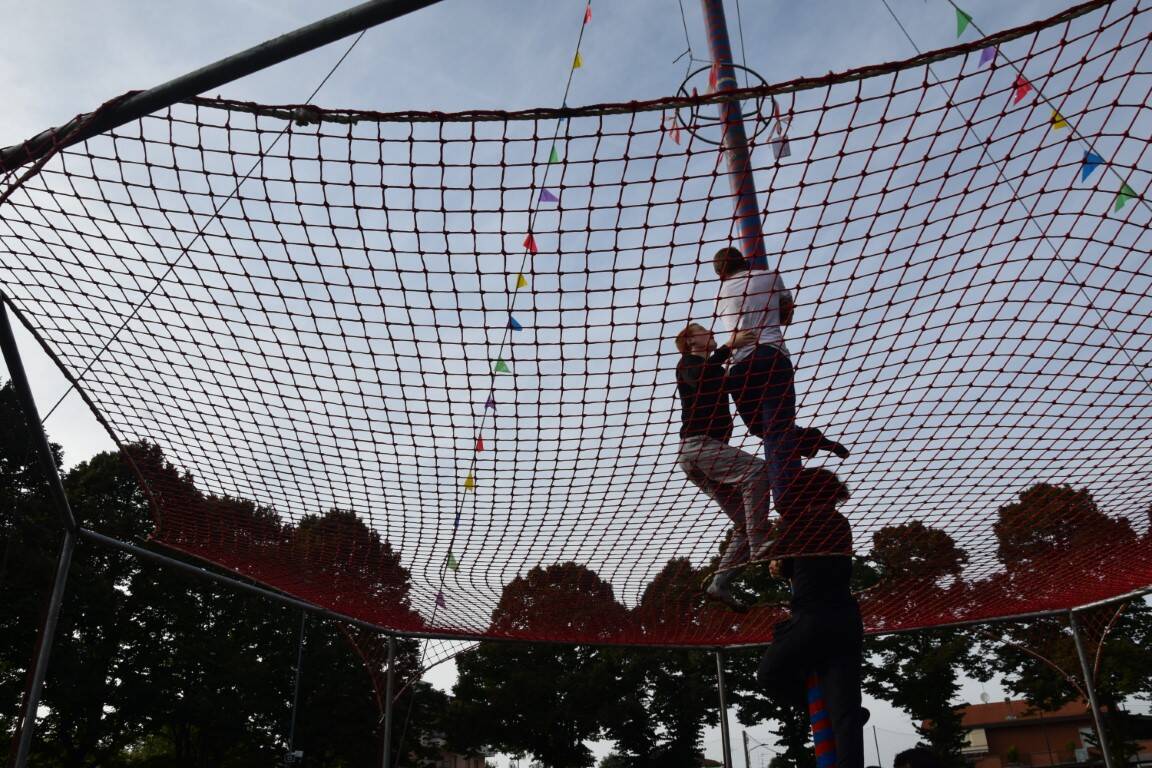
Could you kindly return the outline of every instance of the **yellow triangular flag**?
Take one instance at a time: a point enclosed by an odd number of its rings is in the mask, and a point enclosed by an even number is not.
[[[464,481],[464,488],[467,490],[475,490],[475,481],[471,472],[469,472]]]
[[[525,277],[522,273],[517,275],[516,288],[517,289],[523,288],[528,286],[528,282]]]
[[[582,67],[582,59],[581,55],[579,51],[577,51],[573,60],[572,69],[578,69]]]
[[[1053,109],[1051,119],[1052,129],[1057,130],[1070,127],[1067,121],[1057,110]]]

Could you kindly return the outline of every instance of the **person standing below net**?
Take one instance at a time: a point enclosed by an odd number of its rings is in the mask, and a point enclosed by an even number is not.
[[[859,606],[850,589],[852,570],[852,535],[850,523],[837,507],[850,496],[847,486],[832,472],[823,468],[804,468],[796,474],[783,501],[794,513],[779,520],[777,536],[770,549],[786,557],[771,560],[770,573],[791,580],[790,616],[774,626],[773,639],[758,667],[757,680],[769,697],[785,705],[804,707],[809,704],[809,682],[813,675],[821,693],[823,706],[834,737],[836,768],[863,768],[863,729],[869,714],[862,706],[861,673],[863,658],[863,627]]]
[[[705,591],[707,596],[741,612],[749,609],[730,592],[730,584],[753,553],[761,551],[767,531],[770,497],[764,462],[754,455],[729,445],[733,424],[725,384],[724,362],[737,350],[755,343],[757,337],[754,331],[737,332],[728,344],[717,348],[713,332],[692,322],[677,335],[675,343],[681,357],[676,369],[677,387],[682,409],[678,463],[689,479],[718,504],[734,524],[734,531],[716,572]]]
[[[713,259],[714,269],[721,281],[717,302],[717,317],[731,332],[754,331],[756,343],[734,351],[726,385],[749,432],[763,439],[766,469],[775,504],[780,514],[786,514],[780,504],[792,479],[801,468],[798,438],[795,428],[796,406],[794,371],[781,327],[791,324],[794,311],[794,299],[777,271],[768,269],[751,269],[741,251],[731,247],[718,250]]]

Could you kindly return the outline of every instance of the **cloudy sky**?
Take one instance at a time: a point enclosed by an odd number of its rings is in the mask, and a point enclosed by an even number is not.
[[[346,6],[340,4],[291,2],[87,3],[26,3],[8,10],[0,53],[0,89],[7,97],[0,144],[12,144],[127,90],[148,87]],[[381,110],[493,108],[506,109],[559,105],[583,11],[583,2],[446,2],[369,32],[315,99],[320,105]],[[915,52],[879,0],[857,3],[824,1],[797,3],[743,1],[740,8],[746,51],[740,49],[735,2],[727,3],[737,56],[771,82],[908,57]],[[576,74],[568,101],[571,105],[658,97],[674,92],[685,75],[686,61],[673,62],[690,47],[698,58],[707,57],[698,8],[692,0],[684,0],[684,21],[678,0],[593,4],[594,17],[581,48],[585,66]],[[220,89],[219,96],[270,103],[294,103],[305,99],[347,46],[340,43]],[[112,445],[77,397],[71,396],[47,424],[51,436],[64,445],[68,465]],[[955,11],[943,0],[889,0],[921,50],[946,46],[955,40]],[[1054,13],[1067,3],[970,1],[964,6],[987,33]],[[64,382],[32,344],[22,344],[43,412],[64,392]],[[885,760],[911,739],[909,722],[874,702]],[[719,755],[715,734],[708,734],[709,757]],[[979,685],[967,689],[969,700],[980,693]],[[766,730],[752,732],[763,741],[770,741]]]

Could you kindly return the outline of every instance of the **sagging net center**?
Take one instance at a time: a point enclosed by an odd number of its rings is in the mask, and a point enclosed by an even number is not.
[[[679,471],[674,337],[690,320],[712,326],[718,285],[708,258],[735,239],[731,197],[721,152],[673,118],[716,108],[700,99],[510,114],[375,113],[268,107],[198,98],[60,151],[0,208],[2,289],[133,458],[156,510],[156,541],[387,630],[448,636],[662,644],[735,644],[767,641],[780,608],[765,605],[744,616],[702,604],[696,589],[731,524]],[[884,530],[913,539],[946,533],[962,555],[944,576],[890,578],[861,594],[869,631],[912,628],[1078,606],[1152,585],[1149,531],[1151,434],[1149,208],[1139,198],[1114,211],[1120,181],[1147,190],[1150,13],[1136,3],[1116,1],[1000,36],[997,60],[981,64],[982,43],[870,70],[765,88],[742,94],[787,116],[788,153],[769,151],[777,117],[765,108],[751,152],[770,258],[798,299],[797,320],[786,332],[797,370],[800,424],[818,426],[853,449],[849,461],[826,460],[849,484],[856,553],[867,556]],[[1104,517],[1038,507],[1032,556],[1006,555],[998,511],[1038,482],[1087,488]],[[505,586],[534,569],[572,562],[573,584],[551,584],[522,622],[493,622]],[[1107,167],[1082,180],[1085,142],[1107,157]],[[1075,130],[1053,130],[1052,103]],[[1016,100],[1019,71],[1036,89]],[[740,427],[733,442],[760,451]]]

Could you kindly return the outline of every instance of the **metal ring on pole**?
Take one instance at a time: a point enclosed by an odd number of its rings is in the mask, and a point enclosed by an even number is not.
[[[723,142],[711,139],[701,133],[699,129],[713,126],[719,128],[723,125],[718,118],[703,118],[702,104],[694,104],[686,108],[690,117],[686,120],[681,113],[683,108],[675,110],[676,118],[682,127],[704,142],[716,146],[721,146]],[[755,139],[768,128],[772,118],[772,111],[766,117],[762,111],[766,103],[776,104],[775,97],[760,95],[755,99],[756,109],[745,112],[741,107],[741,116],[745,121],[753,120],[756,128],[749,139]],[[705,66],[692,71],[687,75],[677,90],[677,95],[683,98],[694,98],[698,96],[698,89],[689,87],[690,82],[699,75],[712,70],[713,66]],[[757,81],[752,87],[768,86],[767,82],[760,74],[745,66],[732,63],[733,69],[745,72]]]

